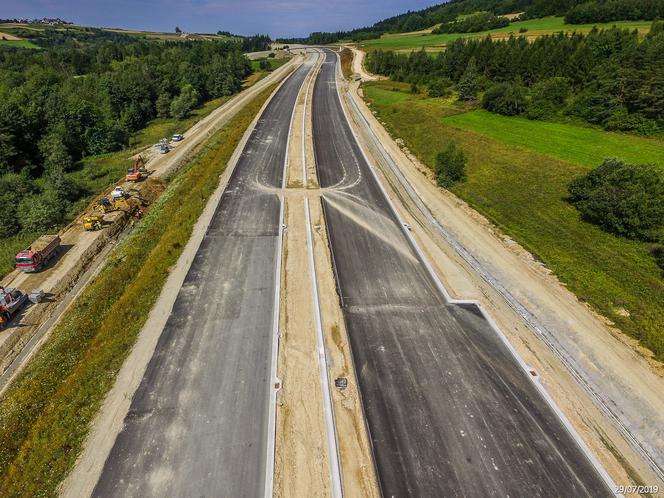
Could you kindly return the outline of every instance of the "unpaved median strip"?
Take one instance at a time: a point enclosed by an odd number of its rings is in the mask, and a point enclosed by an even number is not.
[[[219,178],[246,129],[274,88],[270,87],[241,111],[211,140],[191,166],[176,177],[148,215],[110,257],[106,267],[76,301],[49,341],[12,385],[0,402],[0,487],[6,495],[52,495],[58,484],[71,468],[81,448],[89,426],[147,318],[149,311],[159,296],[168,275],[178,260],[196,222],[219,183]]]
[[[284,216],[283,259],[281,280],[280,331],[278,374],[281,381],[281,389],[278,393],[276,419],[277,424],[274,484],[274,496],[287,498],[293,496],[322,497],[330,496],[330,483],[328,467],[328,453],[325,442],[325,429],[323,421],[321,393],[319,378],[310,374],[317,369],[317,354],[314,331],[314,316],[312,307],[309,275],[303,263],[306,259],[306,233],[304,227],[301,151],[303,130],[301,117],[305,115],[306,90],[312,84],[310,79],[302,85],[294,110],[289,139],[287,169],[284,176],[286,188],[279,193],[284,197]],[[310,71],[309,78],[314,76],[315,66]]]

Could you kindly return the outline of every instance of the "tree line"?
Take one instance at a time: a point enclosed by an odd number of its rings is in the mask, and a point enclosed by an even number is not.
[[[30,232],[49,229],[62,221],[68,204],[84,193],[65,176],[82,157],[119,150],[128,145],[130,136],[156,117],[182,118],[203,101],[235,93],[241,89],[242,81],[252,70],[237,41],[183,42],[134,41],[120,44],[106,41],[77,48],[53,48],[42,50],[0,49],[0,210],[6,214],[0,226],[0,237],[9,237],[23,230]],[[12,216],[12,212],[22,212],[22,217]]]
[[[491,111],[509,115],[523,114],[532,119],[547,119],[562,115],[574,116],[607,129],[647,134],[662,133],[664,126],[664,23],[655,21],[646,37],[641,38],[637,32],[613,28],[606,30],[594,30],[586,35],[561,33],[542,37],[530,42],[524,37],[511,37],[506,40],[478,39],[456,40],[444,51],[433,57],[422,51],[409,54],[379,51],[369,53],[366,66],[372,72],[417,85],[424,84],[436,95],[445,94],[455,88],[462,100],[482,100],[484,107]]]
[[[651,20],[664,18],[664,1],[660,0],[595,0],[578,4],[565,13],[565,23],[578,24],[598,22],[603,23],[621,20]]]
[[[435,34],[452,33],[464,33],[479,32],[508,26],[510,22],[507,18],[495,15],[488,12],[482,12],[476,14],[470,15],[464,18],[449,22],[443,23],[431,32]]]
[[[370,26],[344,31],[311,33],[308,37],[283,39],[278,40],[285,43],[329,44],[344,40],[358,42],[379,37],[387,33],[400,33],[422,30],[440,24],[435,33],[454,33],[477,32],[509,25],[509,20],[500,16],[507,14],[522,12],[521,19],[531,19],[549,16],[564,16],[567,23],[573,24],[627,20],[656,20],[664,17],[664,2],[660,0],[450,0],[449,2],[432,6],[421,10],[411,11],[379,21]],[[467,14],[473,19],[457,19]]]

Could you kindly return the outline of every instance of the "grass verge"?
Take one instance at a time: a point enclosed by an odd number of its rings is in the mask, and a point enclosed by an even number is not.
[[[0,40],[0,46],[4,46],[18,48],[25,48],[41,50],[42,48],[27,40],[20,40]]]
[[[353,54],[351,50],[347,48],[341,49],[340,55],[341,67],[344,78],[349,79],[353,73],[352,66],[353,58]]]
[[[170,270],[176,263],[191,234],[192,229],[217,185],[227,163],[249,125],[275,87],[276,83],[258,95],[212,138],[192,163],[177,175],[143,220],[130,235],[112,254],[97,278],[83,291],[45,345],[11,386],[0,401],[0,488],[2,496],[55,496],[57,487],[73,466],[93,419],[137,337],[161,291]]]
[[[581,220],[576,209],[565,201],[569,181],[601,162],[605,155],[616,155],[631,160],[661,161],[664,142],[580,127],[514,119],[473,112],[466,119],[465,110],[451,99],[431,98],[408,93],[409,86],[388,81],[365,84],[365,95],[394,138],[402,138],[406,146],[427,166],[432,167],[437,153],[453,140],[463,149],[467,159],[467,180],[450,189],[547,265],[569,289],[631,336],[653,351],[659,360],[664,360],[664,277],[649,253],[649,244],[619,238]],[[575,155],[563,150],[569,143],[562,139],[571,130],[564,127],[573,127],[581,138],[572,144],[581,159],[574,162]],[[474,131],[456,125],[462,122],[467,125],[485,117],[489,120]],[[655,147],[655,158],[643,149],[644,140],[648,147]],[[521,134],[516,145],[514,134]]]
[[[564,17],[547,17],[543,18],[512,22],[509,26],[476,33],[457,33],[435,34],[418,32],[397,34],[387,34],[379,38],[362,42],[361,46],[368,50],[411,50],[423,48],[430,50],[442,50],[450,43],[459,38],[481,38],[491,35],[493,39],[506,38],[512,34],[516,36],[523,35],[530,39],[549,34],[560,32],[567,32],[586,33],[592,30],[595,26],[600,29],[615,26],[626,29],[637,29],[644,35],[650,28],[652,21],[619,21],[608,23],[597,23],[573,25],[564,23]],[[522,29],[527,29],[525,33],[518,33]]]

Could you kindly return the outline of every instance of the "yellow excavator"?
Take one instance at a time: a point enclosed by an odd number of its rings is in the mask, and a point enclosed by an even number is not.
[[[101,230],[103,227],[103,215],[93,214],[88,214],[83,216],[82,220],[85,231],[92,231]]]
[[[135,202],[132,197],[128,200],[125,193],[121,187],[116,187],[109,199],[108,197],[101,198],[97,203],[95,207],[95,211],[98,211],[104,214],[119,210],[121,211],[130,212],[135,208],[131,204]]]

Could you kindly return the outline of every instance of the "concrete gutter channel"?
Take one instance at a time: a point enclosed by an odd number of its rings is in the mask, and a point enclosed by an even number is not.
[[[116,213],[110,225],[104,229],[91,245],[83,253],[75,266],[64,275],[54,288],[47,291],[48,300],[40,304],[31,306],[21,315],[21,319],[10,326],[33,327],[22,331],[16,338],[0,348],[0,396],[4,392],[11,382],[23,369],[29,360],[48,338],[50,332],[60,319],[71,303],[99,271],[106,257],[118,241],[126,232],[129,218],[121,213]],[[205,133],[193,141],[183,143],[168,156],[158,156],[157,162],[169,162],[167,167],[155,171],[152,176],[165,179],[190,162],[201,149],[210,137],[244,107],[248,101],[273,82],[282,78],[292,69],[294,58],[292,61],[282,66],[246,90],[238,94],[187,130],[186,135],[194,135],[200,131]],[[14,271],[2,279],[6,288],[20,274]],[[61,236],[80,223],[79,216],[60,231]],[[104,191],[103,195],[108,195],[115,185],[123,185],[125,181],[120,181]],[[225,115],[222,119],[217,119],[219,114]],[[151,160],[149,166],[153,167],[155,163]]]
[[[343,99],[353,116],[353,120],[349,120],[355,134],[357,129],[361,129],[365,138],[379,154],[377,164],[395,191],[402,190],[417,208],[423,218],[486,283],[490,285],[537,335],[557,357],[570,374],[617,429],[660,479],[664,482],[664,470],[636,435],[630,430],[628,421],[624,421],[612,407],[613,402],[605,398],[598,389],[577,366],[574,360],[556,338],[554,333],[548,328],[515,296],[469,251],[459,241],[453,234],[442,225],[423,202],[415,189],[406,178],[378,137],[357,102],[360,98],[357,92],[347,88]],[[518,355],[505,336],[478,301],[453,299],[446,290],[418,247],[410,231],[404,228],[405,233],[411,241],[439,287],[451,303],[477,305],[485,317],[497,332],[526,372],[533,372]],[[539,376],[528,375],[570,431],[608,483],[615,489],[615,485],[541,384]],[[376,175],[377,181],[385,193],[384,188]],[[390,197],[386,196],[394,211]],[[396,216],[401,219],[395,210]]]

